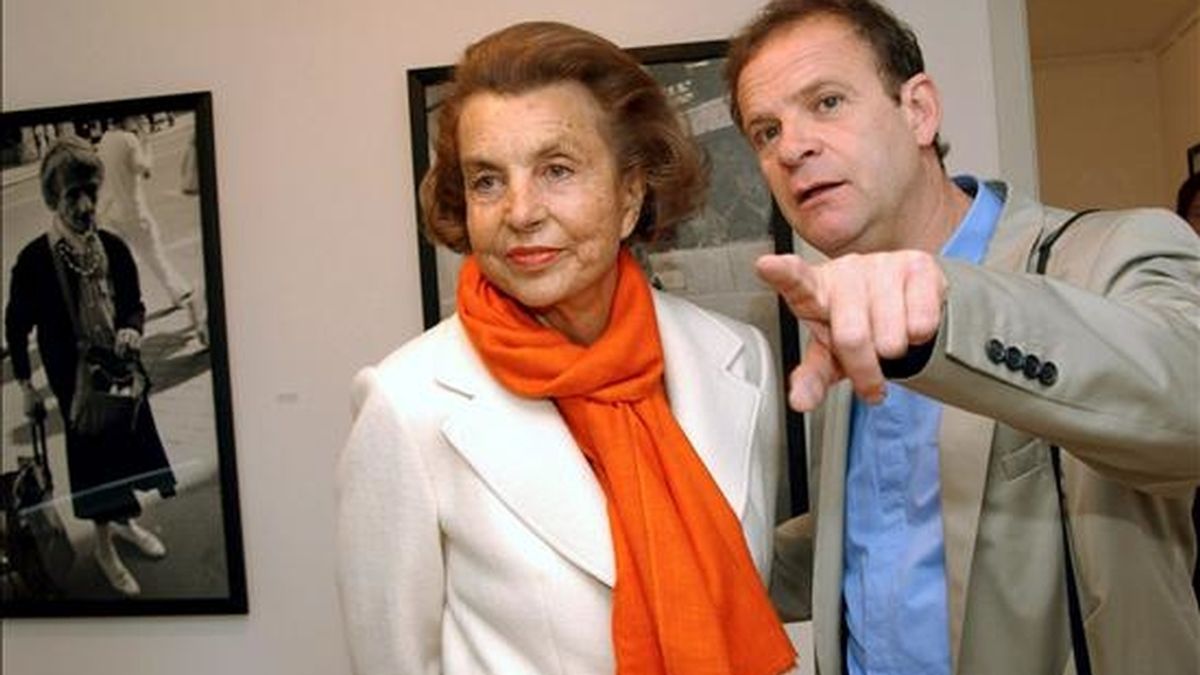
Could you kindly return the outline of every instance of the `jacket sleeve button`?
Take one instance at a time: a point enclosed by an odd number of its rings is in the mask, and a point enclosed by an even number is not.
[[[1057,367],[1052,361],[1047,361],[1041,365],[1038,375],[1038,381],[1045,386],[1051,386],[1057,382],[1058,372]]]
[[[1041,363],[1037,356],[1030,354],[1026,354],[1024,361],[1022,371],[1025,376],[1030,379],[1037,379],[1041,369]]]
[[[999,364],[1003,362],[1005,358],[1005,345],[997,339],[990,339],[986,344],[986,353],[988,358],[992,363]]]
[[[1005,365],[1012,371],[1020,371],[1024,365],[1024,355],[1020,349],[1014,346],[1009,346],[1005,353]]]

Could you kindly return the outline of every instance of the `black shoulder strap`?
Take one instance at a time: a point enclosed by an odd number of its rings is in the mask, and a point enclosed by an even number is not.
[[[1051,250],[1053,246],[1066,230],[1069,227],[1074,223],[1087,215],[1099,211],[1099,209],[1085,209],[1074,214],[1060,225],[1058,229],[1051,233],[1046,239],[1039,243],[1037,251],[1036,274],[1045,274],[1046,267],[1048,263]]]
[[[1076,675],[1091,675],[1092,672],[1073,558],[1073,548],[1071,542],[1068,509],[1063,484],[1061,464],[1061,449],[1056,445],[1051,445],[1050,451],[1052,467],[1054,472],[1060,512],[1060,521],[1065,563],[1066,588],[1068,597],[1068,610]],[[1048,264],[1052,247],[1070,225],[1098,209],[1088,209],[1076,213],[1072,216],[1040,243],[1037,250],[1036,273],[1044,275]]]

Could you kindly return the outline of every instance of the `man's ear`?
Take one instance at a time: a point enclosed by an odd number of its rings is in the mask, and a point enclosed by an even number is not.
[[[942,112],[939,91],[931,78],[926,73],[918,73],[900,86],[900,103],[910,128],[919,146],[924,147],[932,145],[940,127]]]
[[[622,218],[620,238],[623,241],[633,232],[638,222],[647,190],[644,172],[639,166],[627,172],[622,179],[621,193],[622,201]]]

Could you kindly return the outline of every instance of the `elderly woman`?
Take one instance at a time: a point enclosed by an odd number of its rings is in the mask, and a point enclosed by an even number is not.
[[[766,341],[755,329],[652,290],[624,244],[631,236],[652,237],[697,209],[706,180],[697,151],[655,81],[618,47],[592,34],[561,24],[533,23],[509,27],[468,48],[456,71],[454,91],[440,112],[435,164],[421,185],[422,211],[431,238],[466,255],[457,290],[457,313],[356,377],[354,392],[355,423],[339,464],[340,580],[353,658],[358,673],[776,674],[792,668],[795,654],[765,594],[781,444],[776,379]]]
[[[36,329],[38,349],[47,379],[63,418],[73,511],[77,518],[94,521],[96,532],[95,559],[111,586],[125,596],[137,596],[141,586],[123,562],[113,544],[114,535],[131,543],[143,555],[157,560],[167,553],[162,541],[135,521],[142,511],[134,490],[157,490],[164,496],[174,495],[176,482],[147,401],[142,402],[134,425],[109,428],[93,433],[81,431],[73,419],[81,343],[121,359],[136,358],[145,318],[136,268],[130,250],[118,236],[96,227],[96,205],[105,169],[91,144],[77,137],[67,136],[57,141],[44,156],[40,171],[43,200],[53,213],[48,219],[48,231],[22,248],[13,267],[5,316],[5,335],[10,349],[14,375],[22,391],[27,416],[43,403],[34,383],[27,339]]]

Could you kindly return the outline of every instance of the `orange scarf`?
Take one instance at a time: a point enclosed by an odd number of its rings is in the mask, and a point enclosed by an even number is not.
[[[588,347],[574,344],[556,330],[540,324],[482,276],[474,256],[462,266],[457,295],[459,316],[471,340],[493,376],[513,393],[530,398],[552,398],[606,494],[616,565],[612,629],[618,673],[625,675],[775,675],[792,667],[796,655],[757,577],[739,522],[670,411],[663,382],[663,358],[653,303],[647,282],[631,255],[622,249],[610,323],[599,339]]]

